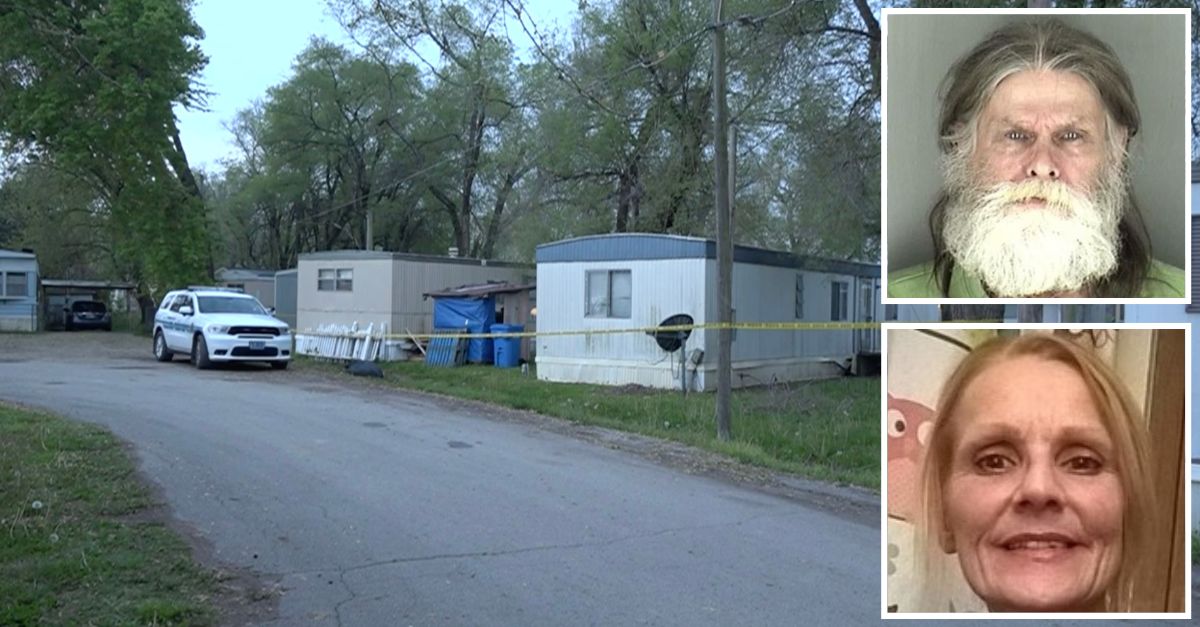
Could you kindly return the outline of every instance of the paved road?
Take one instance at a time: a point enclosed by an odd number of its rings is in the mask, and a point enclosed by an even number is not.
[[[20,350],[0,345],[0,397],[105,425],[135,446],[142,471],[159,485],[175,516],[194,529],[216,560],[278,581],[283,591],[272,624],[720,625],[867,624],[879,621],[879,522],[871,517],[840,515],[790,499],[657,465],[639,456],[547,432],[519,422],[492,419],[452,403],[265,370],[196,371],[183,363],[157,364],[147,354],[30,350],[32,339]]]
[[[793,624],[800,615],[821,622],[877,618],[879,527],[857,523],[774,496],[658,466],[642,458],[507,421],[495,421],[447,403],[390,392],[361,392],[266,370],[197,371],[182,363],[158,364],[150,360],[148,356],[75,359],[68,355],[0,357],[0,396],[106,426],[135,445],[143,471],[160,485],[176,516],[193,526],[211,546],[215,559],[279,578],[284,592],[279,603],[278,624],[763,624]],[[833,559],[862,554],[862,560]]]

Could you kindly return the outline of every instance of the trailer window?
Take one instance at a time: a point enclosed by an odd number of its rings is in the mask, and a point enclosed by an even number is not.
[[[840,281],[834,281],[831,285],[831,321],[845,321],[848,317],[848,286],[846,282]]]
[[[318,269],[318,291],[352,291],[353,281],[353,269],[346,268],[340,269],[326,268],[328,269]]]
[[[24,297],[28,296],[28,284],[27,273],[21,272],[8,272],[4,274],[4,278],[3,287],[4,291],[1,295],[8,297]]]
[[[318,269],[318,291],[333,291],[335,286],[335,269]]]
[[[595,270],[586,272],[586,294],[585,317],[614,318],[631,319],[632,305],[632,283],[630,270]]]

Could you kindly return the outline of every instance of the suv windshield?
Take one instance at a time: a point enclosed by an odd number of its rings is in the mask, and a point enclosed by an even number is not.
[[[266,313],[255,299],[242,297],[212,296],[197,296],[200,311],[207,314],[222,313],[234,313],[263,315]]]
[[[71,304],[71,310],[75,312],[87,312],[104,313],[106,310],[105,304],[94,301],[77,301]]]

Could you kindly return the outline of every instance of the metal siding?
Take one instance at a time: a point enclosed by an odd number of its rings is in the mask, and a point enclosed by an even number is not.
[[[635,260],[705,258],[707,250],[705,240],[674,236],[643,234],[618,234],[614,235],[591,236],[537,246],[535,255],[538,263]]]
[[[34,331],[37,327],[37,303],[31,299],[21,299],[13,300],[5,299],[0,301],[0,331]]]
[[[797,271],[734,263],[734,286],[733,300],[735,312],[735,321],[740,323],[761,322],[785,322],[794,320],[794,278]],[[766,359],[776,359],[793,356],[796,342],[796,331],[768,331],[738,330],[731,355],[734,361]]]
[[[482,267],[501,267],[521,269],[533,272],[532,264],[489,260],[483,260],[475,258],[392,252],[357,250],[337,250],[306,253],[299,255],[299,260],[341,262],[368,260],[381,260],[404,261],[415,263],[454,265],[460,265]]]
[[[357,321],[361,329],[372,322],[377,325],[389,321],[391,259],[373,258],[353,260],[302,259],[298,262],[297,277],[297,328],[303,330],[314,330],[322,324],[350,324]],[[352,290],[348,292],[330,291],[317,291],[318,269],[353,269],[353,281]]]
[[[33,331],[37,330],[38,290],[38,265],[35,258],[25,253],[13,253],[9,256],[0,257],[0,272],[26,273],[26,296],[15,298],[0,298],[0,331]]]
[[[746,264],[735,264],[734,287],[735,318],[737,322],[827,322],[831,320],[831,283],[838,280],[846,282],[850,289],[854,289],[854,277]],[[799,330],[789,331],[739,330],[732,355],[735,362],[804,358],[821,358],[842,359],[853,354],[853,332],[840,330]],[[795,319],[795,277],[798,272],[802,275],[804,283],[804,319]],[[854,302],[852,295],[849,302],[852,306]]]
[[[293,327],[297,325],[297,285],[298,271],[282,271],[276,274],[275,283],[275,298],[276,316],[283,320]]]
[[[598,262],[538,263],[539,329],[545,331],[653,326],[672,313],[691,313],[698,323],[717,320],[717,306],[715,290],[716,261],[707,259],[681,259]],[[667,356],[643,332],[615,335],[538,337],[539,376],[546,379],[614,384],[636,383],[664,387],[677,387]],[[778,380],[834,376],[841,372],[829,362],[843,363],[854,355],[854,330],[786,331],[738,330],[734,344],[734,385],[738,387]],[[734,269],[734,308],[737,322],[789,322],[795,320],[794,291],[796,272],[801,272],[805,285],[804,320],[810,322],[830,321],[831,283],[836,280],[847,283],[851,320],[856,316],[855,276],[737,263]],[[629,320],[584,318],[586,271],[631,269],[633,284],[633,317]],[[688,343],[688,350],[702,347],[706,353],[695,385],[703,390],[714,388],[717,332],[695,331]]]
[[[433,299],[424,299],[422,294],[451,287],[495,281],[519,282],[534,273],[534,269],[508,266],[449,264],[399,260],[395,262],[394,280],[392,285],[393,295],[393,329],[400,333],[406,329],[414,333],[426,333],[432,330]]]
[[[705,319],[702,263],[698,260],[660,260],[654,261],[558,263],[538,265],[538,330],[543,331],[636,328],[654,326],[668,316],[679,313],[691,314],[699,323]],[[667,356],[646,333],[623,333],[619,334],[554,336],[538,338],[538,357],[586,361],[607,359],[630,364],[656,364],[664,362]],[[590,270],[626,270],[631,272],[632,290],[631,319],[591,318],[584,316],[586,272]],[[704,332],[696,332],[689,341],[689,348],[705,345]],[[612,382],[616,382],[618,374],[612,372]]]
[[[275,296],[274,279],[264,279],[260,277],[248,278],[242,281],[244,291],[249,294],[257,298],[263,306],[270,308],[275,306]]]
[[[537,246],[535,256],[538,263],[563,263],[597,261],[636,261],[670,259],[716,259],[716,242],[697,238],[657,234],[611,234],[582,237]],[[876,278],[880,276],[880,267],[875,264],[821,258],[772,250],[734,245],[734,262],[762,266],[815,271]]]
[[[317,273],[318,263],[309,261],[302,258],[298,261],[296,275],[296,328],[300,330],[314,330],[318,325],[319,311],[309,309],[314,306],[318,299],[317,280]]]

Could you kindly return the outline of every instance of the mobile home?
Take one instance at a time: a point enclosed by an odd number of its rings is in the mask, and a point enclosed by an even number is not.
[[[386,323],[393,333],[429,333],[432,329],[433,301],[424,298],[424,294],[455,286],[500,281],[515,283],[531,282],[534,271],[529,265],[468,258],[374,251],[351,250],[317,252],[300,255],[296,272],[296,329],[313,331],[326,324],[350,325],[356,321],[362,329],[369,324],[380,325]]]
[[[667,388],[716,389],[717,331],[694,329],[679,353],[668,353],[645,331],[615,332],[656,326],[675,315],[689,316],[698,325],[718,320],[716,245],[712,240],[660,234],[612,234],[574,238],[537,247],[538,329],[543,333],[581,331],[577,334],[539,336],[536,359],[538,377],[544,380]],[[882,319],[878,265],[816,258],[736,245],[734,250],[733,289],[734,321],[740,323],[874,322]],[[733,332],[733,386],[752,386],[775,382],[838,376],[857,368],[864,360],[879,360],[879,330],[778,330],[746,328]]]
[[[14,331],[31,332],[38,330],[38,266],[35,254],[31,252],[0,249],[0,332]]]

